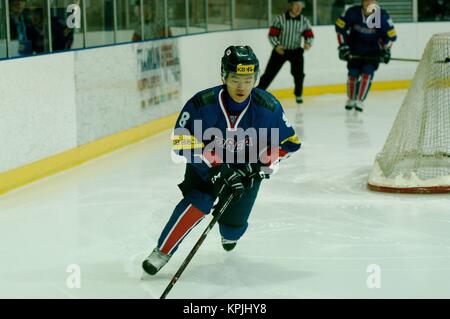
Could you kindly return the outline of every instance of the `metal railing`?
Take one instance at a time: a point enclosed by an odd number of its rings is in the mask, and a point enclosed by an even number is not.
[[[192,15],[197,13],[190,9],[190,3],[196,0],[184,0],[184,16],[176,16],[175,10],[180,9],[177,0],[159,0],[163,13],[160,17],[164,26],[163,38],[172,35],[182,35],[220,30],[231,30],[269,26],[274,15],[282,12],[273,12],[275,1],[280,9],[280,1],[285,1],[287,9],[287,0],[200,0],[204,7],[202,27],[195,26],[195,20]],[[122,0],[121,4],[128,6],[126,12],[118,12],[118,0],[98,0],[99,7],[106,11],[106,3],[112,7],[112,12],[104,12],[104,15],[112,13],[113,44],[132,41],[119,41],[118,32],[125,31],[131,32],[133,29],[128,15],[131,7],[136,4],[136,0]],[[12,52],[11,45],[12,41],[11,36],[9,0],[0,0],[0,19],[6,19],[0,22],[0,58],[17,56]],[[394,2],[398,5],[393,7],[394,1],[389,5],[394,14],[394,21],[396,21],[395,15],[399,16],[401,21],[415,22],[419,21],[418,4],[419,0],[399,0]],[[88,30],[88,19],[92,19],[88,14],[88,8],[85,0],[73,1],[80,4],[82,29],[76,30],[77,37],[81,39],[78,48],[94,47],[87,40]],[[47,17],[46,29],[47,45],[45,53],[54,52],[53,43],[53,32],[50,18],[52,14],[51,9],[56,0],[42,0],[46,8],[42,8]],[[336,3],[332,0],[309,0],[305,3],[312,8],[312,14],[311,21],[314,26],[318,24],[320,10]],[[146,0],[138,0],[140,7],[139,18],[135,17],[140,26],[140,32],[142,36],[142,40],[146,40],[145,7],[150,2]],[[127,15],[125,29],[118,27],[118,14]],[[1,47],[3,41],[5,48],[6,56],[1,56]],[[329,18],[319,24],[334,24]],[[185,22],[181,27],[174,22],[180,20]],[[257,16],[257,12],[265,12],[262,16]],[[100,28],[100,32],[106,32],[105,28]],[[380,1],[382,5],[388,1]],[[242,15],[248,15],[243,20]],[[229,20],[228,15],[225,11],[229,11]],[[222,23],[216,23],[222,19]],[[353,1],[359,4],[358,0]],[[229,10],[219,10],[224,8]],[[217,15],[217,11],[222,13]],[[102,21],[100,25],[106,22]],[[172,34],[168,33],[170,29]]]

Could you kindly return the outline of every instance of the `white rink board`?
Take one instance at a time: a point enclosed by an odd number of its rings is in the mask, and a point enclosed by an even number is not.
[[[142,106],[142,101],[149,99],[148,90],[157,95],[164,91],[165,85],[159,86],[155,90],[153,84],[151,89],[138,90],[140,78],[146,75],[140,75],[139,69],[138,50],[154,49],[158,51],[162,45],[172,45],[177,51],[177,39],[108,47],[97,49],[75,52],[76,91],[77,105],[78,145],[82,145],[95,140],[145,123],[174,113],[180,109],[181,101],[181,95],[168,101],[150,105]],[[173,89],[181,92],[181,80],[170,79]],[[158,66],[149,76],[163,77]]]
[[[0,172],[6,171],[39,160],[54,154],[76,147],[76,113],[73,68],[74,61],[72,51],[64,54],[47,55],[31,58],[0,61]]]
[[[150,105],[142,103],[148,100],[151,89],[139,90],[139,82],[146,77],[138,72],[139,67],[137,50],[157,47],[164,44],[173,44],[176,51],[177,39],[165,40],[60,53],[0,61],[0,149],[0,172],[4,172],[74,148],[92,141],[151,121],[176,112],[181,108],[181,79],[175,80],[169,75],[170,88],[178,91],[178,96],[168,101]],[[155,76],[157,69],[149,76]],[[156,93],[165,92],[163,88]]]
[[[219,32],[195,35],[180,38],[180,48],[182,60],[182,68],[184,100],[191,97],[195,92],[209,86],[215,85],[220,82],[220,60],[226,47],[230,45],[251,45],[259,59],[262,73],[264,71],[271,53],[272,48],[267,37],[268,29],[255,29],[230,32]],[[313,47],[305,53],[305,86],[310,86],[345,83],[347,74],[346,63],[338,59],[336,31],[333,26],[313,26],[315,37]],[[448,32],[450,28],[450,22],[442,22],[440,23],[402,23],[396,24],[398,39],[393,45],[392,56],[396,57],[420,59],[427,42],[434,33]],[[375,76],[375,81],[383,81],[405,80],[412,79],[418,63],[392,61],[387,65],[381,64]],[[293,88],[293,79],[290,73],[290,66],[287,62],[268,89],[280,89]]]

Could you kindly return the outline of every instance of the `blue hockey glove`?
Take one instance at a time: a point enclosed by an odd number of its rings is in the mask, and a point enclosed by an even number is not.
[[[239,173],[243,176],[244,184],[245,188],[247,189],[251,188],[256,184],[254,183],[259,182],[265,179],[269,179],[272,172],[272,170],[268,167],[263,165],[263,164],[259,162],[257,163],[245,164],[244,167],[239,169]]]
[[[245,188],[243,182],[243,177],[240,172],[236,170],[228,164],[224,163],[210,169],[210,175],[209,179],[213,185],[213,193],[215,197],[219,197],[221,198],[229,194],[233,194],[235,199],[239,199],[243,195]]]
[[[381,63],[383,63],[388,64],[391,58],[390,48],[386,48],[380,51],[380,53],[379,58]]]
[[[339,55],[339,59],[345,61],[349,61],[350,57],[350,47],[348,45],[344,44],[343,44],[338,47]]]

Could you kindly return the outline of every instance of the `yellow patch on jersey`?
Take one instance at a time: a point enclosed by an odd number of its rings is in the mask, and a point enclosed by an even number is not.
[[[340,28],[344,28],[346,25],[345,21],[340,18],[339,17],[336,21],[336,25]]]
[[[297,135],[294,135],[282,141],[281,144],[282,145],[287,142],[290,142],[296,144],[301,144],[301,142],[298,137]]]
[[[255,72],[255,66],[253,65],[248,65],[238,64],[236,68],[236,73],[239,74],[254,74]]]
[[[393,37],[397,36],[396,35],[396,30],[394,29],[392,29],[388,31],[387,35],[392,38]]]
[[[175,150],[193,149],[202,148],[204,147],[204,144],[199,142],[195,136],[189,135],[177,135],[172,138],[172,149]]]

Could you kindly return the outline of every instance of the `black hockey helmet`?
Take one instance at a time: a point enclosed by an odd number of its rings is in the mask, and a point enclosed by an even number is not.
[[[255,80],[259,72],[259,63],[258,59],[250,46],[229,46],[225,51],[224,55],[221,61],[221,76],[224,81],[229,73],[233,73],[245,75],[249,75],[251,74],[255,75]]]

